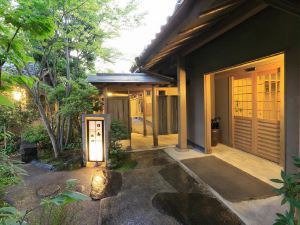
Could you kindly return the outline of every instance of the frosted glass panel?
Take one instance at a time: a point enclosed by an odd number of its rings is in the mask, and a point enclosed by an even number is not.
[[[103,161],[103,121],[88,121],[88,125],[89,131],[88,129],[89,141],[89,161]]]

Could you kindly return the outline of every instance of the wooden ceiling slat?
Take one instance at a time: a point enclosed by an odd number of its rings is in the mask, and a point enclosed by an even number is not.
[[[218,6],[214,8],[200,13],[200,16],[199,14],[198,18],[202,18],[207,16],[210,15],[223,11],[232,7],[236,5],[242,1],[240,1],[237,0],[223,5]]]
[[[236,14],[238,15],[231,15],[225,20],[220,23],[216,29],[207,34],[205,38],[203,40],[188,44],[191,45],[182,53],[182,57],[183,56],[187,55],[196,49],[201,47],[219,36],[236,26],[243,22],[254,15],[261,11],[267,7],[267,4],[262,3],[258,3],[252,2],[249,6],[245,6],[242,12],[238,12]]]
[[[215,9],[205,12],[207,16],[214,12],[214,14],[218,12],[223,15],[220,15],[211,19],[214,22],[213,25],[217,26],[215,30],[212,30],[208,33],[206,38],[200,41],[191,41],[191,39],[199,36],[203,32],[201,28],[192,35],[183,41],[179,40],[174,42],[169,43],[169,48],[166,52],[166,48],[163,48],[154,58],[144,65],[144,68],[150,69],[152,67],[160,61],[162,61],[165,57],[169,55],[173,52],[182,47],[186,45],[186,41],[188,44],[189,49],[185,50],[181,55],[186,55],[195,49],[202,46],[211,40],[225,32],[229,29],[245,20],[245,18],[248,18],[254,15],[258,12],[264,9],[267,5],[262,3],[258,4],[250,4],[241,8],[245,9],[245,8],[249,11],[244,11],[242,16],[240,13],[236,13],[228,15],[228,11],[236,6],[241,5],[241,1],[235,1],[225,5],[221,6],[219,11]],[[235,21],[230,20],[236,15],[234,14],[238,15]],[[228,25],[224,25],[225,21],[231,21]],[[172,44],[178,44],[179,41],[180,45],[175,46],[171,48]],[[217,23],[223,24],[221,28]],[[194,27],[201,26],[200,24]],[[222,13],[226,11],[226,14]],[[187,33],[188,29],[185,30]],[[228,17],[230,19],[225,19]]]
[[[285,0],[279,0],[281,1],[275,0],[264,0],[265,2],[273,7],[278,9],[295,16],[300,17],[300,9],[299,5],[297,5],[289,1]]]
[[[169,54],[182,46],[186,42],[198,36],[201,31],[205,28],[209,26],[211,26],[219,21],[224,16],[218,16],[217,18],[209,19],[211,20],[205,22],[186,29],[178,33],[178,37],[177,40],[169,42],[166,45],[160,52],[147,63],[147,68],[149,68]],[[198,17],[198,21],[200,19],[202,20],[204,16],[209,16],[218,12],[223,12],[227,10],[225,9],[229,9],[241,2],[242,1],[237,1],[235,0],[235,1],[219,6],[208,11],[203,12],[204,15]],[[183,36],[188,35],[190,36],[185,37]]]
[[[204,28],[205,27],[211,23],[209,22],[207,22],[203,24],[200,24],[191,28],[189,28],[180,32],[179,31],[179,36],[182,36],[187,35],[191,33],[193,33],[199,30]]]

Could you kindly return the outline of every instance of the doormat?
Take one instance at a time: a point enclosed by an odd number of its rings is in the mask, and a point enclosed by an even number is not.
[[[244,224],[236,215],[231,212],[216,199],[207,195],[199,193],[157,193],[152,200],[152,204],[160,213],[168,215],[175,218],[176,220],[185,225],[242,225]]]
[[[235,167],[229,164],[224,161],[213,156],[208,156],[206,157],[198,158],[182,160],[181,162],[185,165],[197,175],[201,179],[223,197],[228,200],[232,202],[237,202],[249,200],[262,199],[278,195],[273,191],[275,188],[268,184]]]

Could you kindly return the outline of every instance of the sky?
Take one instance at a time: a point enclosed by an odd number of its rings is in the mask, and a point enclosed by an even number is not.
[[[104,43],[105,46],[114,48],[123,54],[117,59],[116,59],[114,64],[110,63],[105,63],[99,60],[97,61],[96,66],[97,72],[110,71],[118,73],[119,72],[129,72],[130,68],[134,62],[134,58],[140,55],[146,46],[151,43],[151,40],[155,38],[156,33],[159,33],[160,29],[162,25],[166,24],[168,18],[174,11],[177,0],[139,0],[140,4],[138,10],[137,8],[137,13],[142,12],[146,12],[142,26],[141,26],[127,30],[121,31],[120,37],[110,40]]]

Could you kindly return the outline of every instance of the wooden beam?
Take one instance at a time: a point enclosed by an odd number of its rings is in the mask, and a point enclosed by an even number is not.
[[[202,18],[207,16],[212,15],[216,13],[218,13],[234,6],[240,3],[240,1],[235,1],[222,5],[218,6],[209,10],[202,12],[200,14],[198,18]]]
[[[277,9],[285,12],[292,15],[300,18],[300,9],[299,5],[297,5],[288,1],[284,0],[263,0],[264,2]]]
[[[158,146],[158,108],[157,93],[156,88],[153,84],[152,89],[152,120],[153,138],[153,146],[156,147]]]
[[[186,78],[185,63],[183,59],[179,58],[178,57],[177,66],[177,71],[178,91],[178,104],[178,129],[178,145],[179,149],[186,150],[187,148],[187,120],[186,111],[187,113],[186,104]]]
[[[239,10],[235,13],[232,13],[228,19],[224,19],[223,22],[222,22],[215,26],[215,29],[212,29],[211,32],[206,35],[206,38],[200,41],[198,40],[194,42],[191,42],[185,51],[184,50],[181,54],[182,57],[187,55],[194,51],[195,50],[201,47],[220,36],[231,29],[245,21],[251,17],[255,15],[267,7],[268,5],[263,3],[254,5],[254,7],[252,3],[248,5],[250,6],[245,6],[244,10]]]

